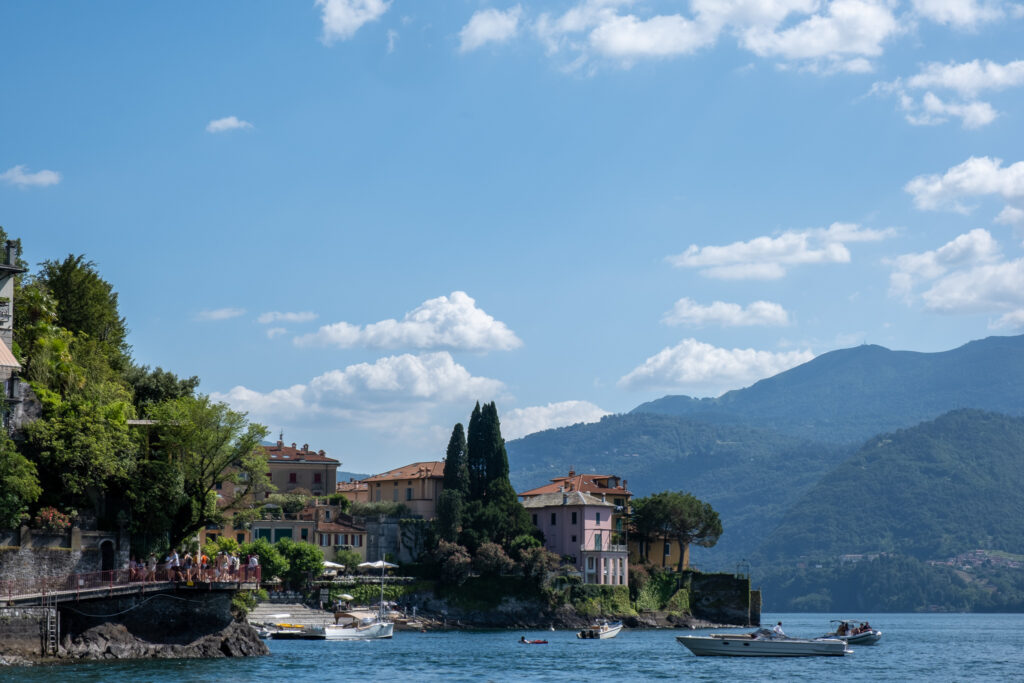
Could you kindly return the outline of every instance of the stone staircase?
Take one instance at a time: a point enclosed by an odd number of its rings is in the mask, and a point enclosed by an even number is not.
[[[261,602],[248,614],[247,621],[251,624],[267,624],[286,623],[306,626],[315,625],[334,624],[333,612],[322,610],[312,609],[300,603]]]

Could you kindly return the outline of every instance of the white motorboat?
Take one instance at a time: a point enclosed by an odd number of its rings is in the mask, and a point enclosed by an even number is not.
[[[623,627],[621,621],[611,622],[604,621],[593,625],[582,630],[577,633],[577,638],[584,639],[608,639],[616,637]]]
[[[836,625],[832,632],[825,634],[822,638],[838,638],[851,645],[876,645],[882,636],[882,632],[871,627],[867,621],[848,619],[834,620],[831,623]]]
[[[318,627],[310,627],[321,634],[325,640],[366,640],[385,639],[393,637],[393,623],[389,621],[381,621],[377,617],[364,619],[358,624],[341,626],[329,624]]]
[[[697,656],[753,656],[776,657],[834,656],[841,656],[852,653],[844,641],[832,638],[804,639],[778,635],[767,629],[759,629],[751,634],[712,634],[708,636],[677,636],[677,641]]]

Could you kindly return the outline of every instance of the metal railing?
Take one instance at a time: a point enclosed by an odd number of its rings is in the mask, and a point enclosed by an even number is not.
[[[112,592],[116,588],[133,586],[140,587],[153,584],[166,583],[206,584],[211,590],[217,583],[259,583],[261,579],[261,567],[241,567],[235,572],[227,571],[218,575],[215,569],[185,571],[181,568],[160,567],[152,571],[145,569],[125,569],[73,574],[55,577],[36,577],[31,580],[0,582],[0,595],[8,601],[33,596],[43,597],[56,593],[79,595],[83,592],[107,589]]]

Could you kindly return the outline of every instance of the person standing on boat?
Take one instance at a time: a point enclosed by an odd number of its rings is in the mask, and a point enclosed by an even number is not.
[[[782,623],[780,620],[772,629],[774,633],[778,636],[783,637],[787,637],[782,628]]]

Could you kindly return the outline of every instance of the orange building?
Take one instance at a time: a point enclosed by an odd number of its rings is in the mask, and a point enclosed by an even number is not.
[[[367,485],[370,502],[398,502],[407,506],[413,514],[429,520],[435,518],[438,500],[443,487],[443,477],[444,463],[439,461],[428,461],[414,463],[363,479],[362,483]]]

